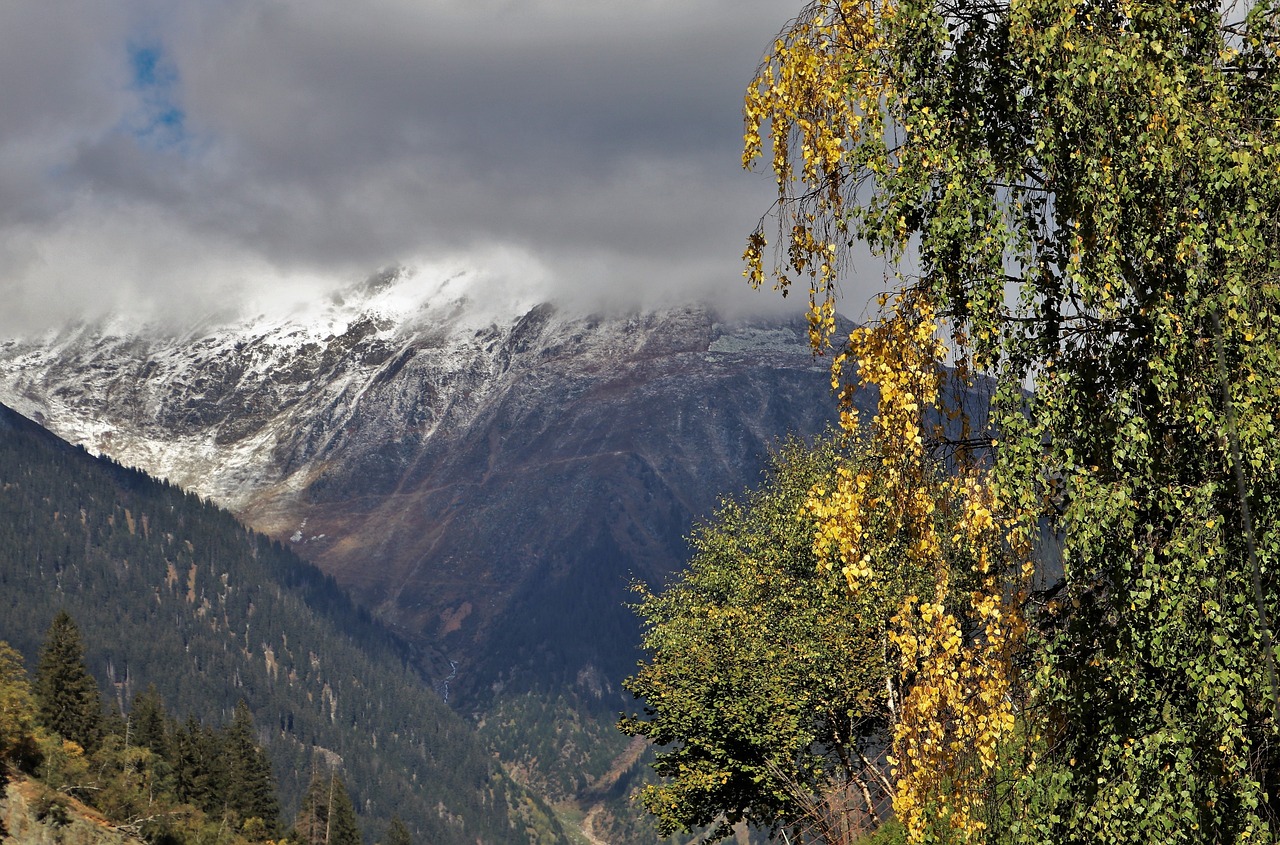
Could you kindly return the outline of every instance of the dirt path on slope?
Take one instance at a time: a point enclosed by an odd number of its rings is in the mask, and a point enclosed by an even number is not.
[[[594,845],[611,845],[599,838],[595,830],[595,820],[603,811],[603,806],[600,804],[593,805],[584,818],[581,829],[584,836]]]

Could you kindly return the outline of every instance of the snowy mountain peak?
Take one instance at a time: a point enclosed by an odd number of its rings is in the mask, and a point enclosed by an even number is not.
[[[354,433],[376,418],[390,439],[425,444],[441,429],[464,430],[484,409],[488,399],[556,364],[598,374],[629,361],[682,350],[706,356],[803,350],[803,328],[794,324],[719,323],[702,308],[682,308],[609,317],[579,315],[527,299],[503,275],[443,266],[420,268],[390,267],[326,296],[292,297],[268,290],[246,318],[214,313],[179,331],[132,323],[128,316],[114,316],[29,338],[0,342],[0,401],[43,423],[68,440],[135,465],[240,511],[272,490],[302,489],[310,485],[316,462],[349,445]]]

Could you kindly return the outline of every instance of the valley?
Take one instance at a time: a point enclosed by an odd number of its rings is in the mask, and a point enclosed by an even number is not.
[[[460,278],[425,279],[394,269],[290,314],[209,317],[196,326],[162,329],[108,320],[0,343],[0,399],[68,440],[208,498],[318,565],[411,644],[420,670],[532,790],[594,811],[592,830],[620,842],[635,834],[625,798],[646,767],[611,724],[632,702],[618,684],[636,665],[639,627],[627,605],[629,582],[665,583],[685,562],[687,531],[718,502],[755,482],[770,447],[788,432],[812,436],[829,424],[833,407],[823,362],[811,358],[803,319],[725,317],[698,306],[615,314],[586,314],[550,304],[471,302]]]

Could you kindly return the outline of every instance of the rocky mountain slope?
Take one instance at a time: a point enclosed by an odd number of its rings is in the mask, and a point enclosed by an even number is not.
[[[116,831],[98,814],[73,799],[65,799],[67,807],[59,817],[50,817],[45,810],[42,791],[38,784],[26,778],[18,777],[5,786],[0,786],[0,834],[7,845],[142,845],[143,840]]]
[[[464,277],[430,280],[397,269],[290,314],[211,318],[180,331],[140,327],[121,319],[73,326],[41,336],[0,342],[0,399],[70,440],[210,497],[264,532],[289,541],[405,633],[440,650],[434,670],[440,690],[457,698],[516,684],[570,685],[600,699],[617,695],[616,682],[634,663],[635,624],[624,605],[628,580],[662,581],[682,564],[691,520],[710,511],[718,497],[753,482],[770,443],[787,432],[816,433],[832,415],[824,363],[810,357],[801,321],[726,319],[698,306],[620,315],[585,315],[550,305],[484,302],[470,294]]]

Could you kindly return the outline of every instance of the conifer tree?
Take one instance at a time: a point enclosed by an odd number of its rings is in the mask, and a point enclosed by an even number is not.
[[[385,845],[412,845],[412,838],[408,829],[404,822],[398,815],[394,815],[389,825],[386,837]]]
[[[102,738],[102,704],[99,690],[85,663],[83,644],[79,630],[69,614],[64,610],[58,613],[48,630],[38,661],[34,687],[40,721],[45,726],[90,752],[97,748]]]
[[[193,715],[189,715],[184,725],[174,730],[172,760],[174,771],[175,791],[179,799],[194,806],[211,815],[220,814],[227,807],[226,794],[228,779],[228,768],[222,753],[223,744],[219,733],[202,723]]]
[[[227,809],[236,813],[241,820],[260,819],[265,823],[268,833],[273,833],[278,828],[280,811],[268,754],[257,745],[253,719],[246,703],[242,699],[236,706],[231,725],[227,729],[222,745],[227,769],[225,800]]]
[[[326,780],[317,769],[313,775],[296,817],[290,839],[305,845],[323,845],[327,837],[327,817]]]
[[[172,742],[172,762],[174,773],[174,788],[176,797],[183,802],[201,806],[195,797],[196,789],[196,779],[200,772],[202,760],[197,747],[197,742],[192,733],[191,728],[194,722],[195,731],[199,731],[199,724],[195,717],[189,715],[186,724],[175,727]]]
[[[294,837],[307,845],[362,845],[362,839],[357,823],[354,809],[342,780],[332,771],[326,775],[318,771],[313,776],[295,823]],[[400,825],[408,842],[408,832],[401,821]],[[392,822],[391,831],[395,830],[397,819]]]
[[[127,727],[129,745],[148,749],[158,756],[168,758],[170,754],[166,712],[156,687],[152,684],[144,691],[135,696],[129,713]]]
[[[127,732],[126,720],[121,708],[121,704],[117,697],[109,693],[104,697],[105,711],[101,724],[101,734],[105,745],[110,737],[120,737],[122,744]]]
[[[330,808],[329,821],[330,835],[328,845],[362,845],[362,839],[353,804],[342,780],[335,772],[330,779]]]

